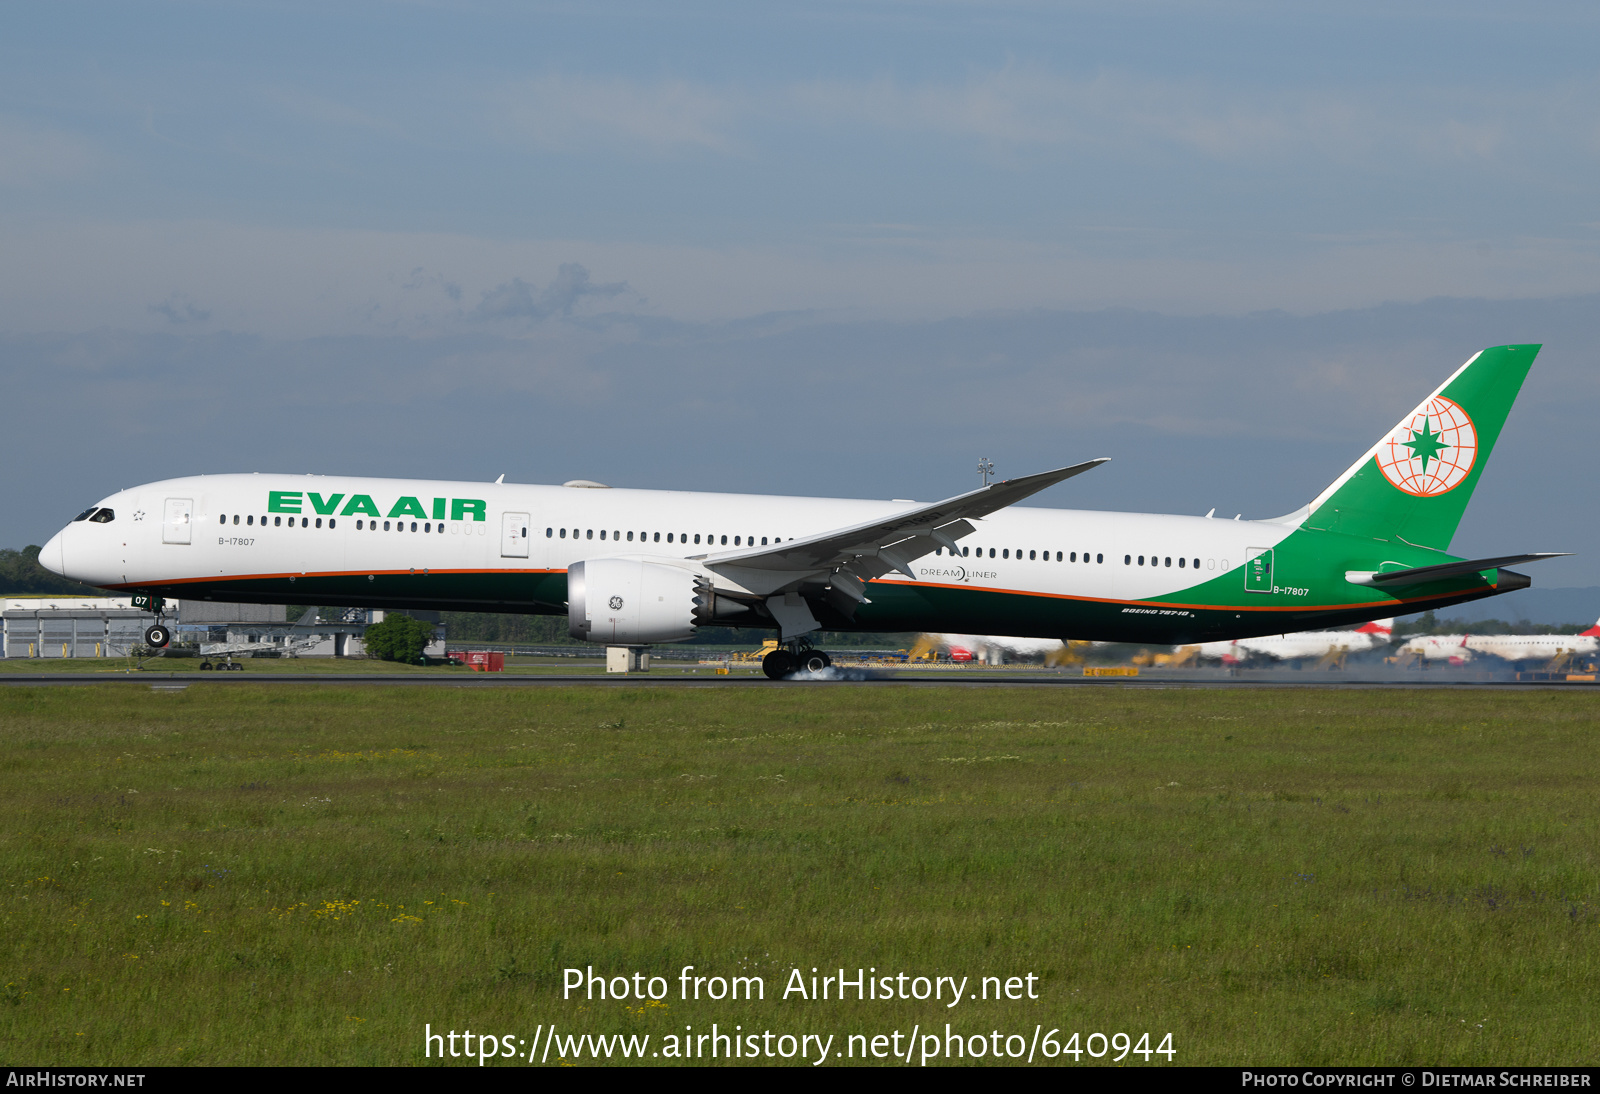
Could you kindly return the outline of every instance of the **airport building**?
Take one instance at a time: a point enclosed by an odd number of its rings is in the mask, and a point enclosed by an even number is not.
[[[383,610],[322,608],[315,617],[290,624],[283,605],[257,605],[188,600],[166,603],[168,621],[173,630],[173,646],[207,653],[224,650],[235,657],[266,656],[364,657],[363,636],[368,626],[384,619]],[[0,656],[8,659],[125,657],[143,641],[144,630],[157,620],[150,612],[134,608],[129,597],[36,596],[0,598]],[[431,657],[445,656],[444,629],[437,625],[437,613],[411,613],[435,623],[435,642],[424,651]]]
[[[6,658],[82,658],[127,656],[131,648],[141,642],[144,630],[156,620],[151,613],[133,608],[129,597],[66,597],[44,596],[0,598],[0,627],[4,627],[0,655]]]

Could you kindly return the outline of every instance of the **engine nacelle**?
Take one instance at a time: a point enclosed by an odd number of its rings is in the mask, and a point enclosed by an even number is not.
[[[698,605],[697,574],[687,569],[638,559],[616,558],[574,562],[568,569],[569,634],[576,639],[611,645],[634,645],[682,641],[693,635]]]

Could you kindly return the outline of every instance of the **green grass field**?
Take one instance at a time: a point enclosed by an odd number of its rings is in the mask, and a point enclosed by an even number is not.
[[[534,1040],[536,1032],[650,1035],[652,1052],[685,1029],[832,1035],[835,1060],[853,1035],[935,1030],[1007,1035],[1171,1034],[1178,1064],[1594,1064],[1599,1053],[1600,889],[1594,698],[1572,693],[897,688],[891,685],[702,690],[573,688],[472,690],[227,684],[164,693],[140,686],[0,689],[4,969],[0,1040],[12,1064],[421,1064],[424,1026]],[[1036,977],[1038,1000],[816,1001],[780,998],[791,968],[921,975]],[[561,998],[562,969],[591,966],[608,975],[663,976],[672,993],[658,1004]],[[680,1000],[679,969],[706,976],[763,975],[764,1001]]]

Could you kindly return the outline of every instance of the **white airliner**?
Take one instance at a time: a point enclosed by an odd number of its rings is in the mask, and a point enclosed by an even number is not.
[[[1254,660],[1296,660],[1317,659],[1339,651],[1355,653],[1387,646],[1391,640],[1394,620],[1390,618],[1372,622],[1354,630],[1300,632],[1291,634],[1263,636],[1199,644],[1197,655],[1204,660],[1219,660],[1225,664],[1239,664]]]
[[[1567,653],[1582,656],[1592,656],[1600,652],[1600,620],[1594,626],[1576,635],[1466,635],[1465,646],[1474,652],[1490,655],[1510,661],[1548,661]]]
[[[1287,516],[1259,521],[1018,507],[1016,503],[1106,462],[1100,458],[974,490],[934,504],[604,488],[586,481],[550,486],[269,474],[231,474],[177,478],[119,491],[89,507],[44,546],[40,563],[77,581],[148,596],[225,601],[566,614],[572,636],[599,644],[626,646],[685,641],[703,624],[774,628],[782,644],[763,665],[774,678],[829,663],[805,638],[819,629],[974,633],[1165,644],[1210,641],[1344,625],[1473,600],[1530,585],[1528,577],[1502,567],[1553,556],[1530,553],[1467,561],[1446,551],[1538,346],[1488,348],[1474,356],[1311,502]],[[162,645],[168,632],[158,623],[149,640]]]
[[[1401,652],[1431,660],[1441,660],[1459,664],[1470,661],[1477,655],[1491,656],[1513,662],[1550,661],[1562,655],[1593,656],[1600,652],[1600,620],[1596,625],[1576,635],[1484,635],[1462,634],[1418,636],[1406,640],[1400,647]]]

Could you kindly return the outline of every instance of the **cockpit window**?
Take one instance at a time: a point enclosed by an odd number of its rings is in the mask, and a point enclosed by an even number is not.
[[[100,523],[107,523],[112,522],[115,518],[114,510],[107,508],[101,508],[90,518],[91,522]]]
[[[73,518],[73,522],[80,522],[87,519],[95,512],[98,507],[91,507]]]

